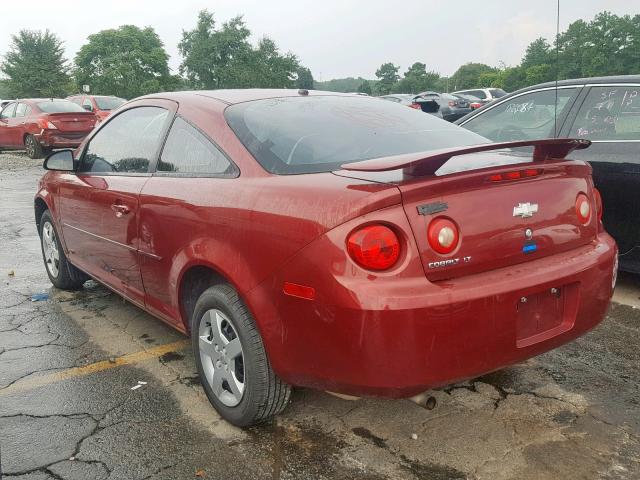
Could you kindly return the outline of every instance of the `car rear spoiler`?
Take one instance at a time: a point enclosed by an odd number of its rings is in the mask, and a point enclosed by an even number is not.
[[[580,139],[544,139],[542,140],[533,140],[509,142],[480,144],[468,146],[450,148],[371,159],[342,165],[342,169],[350,171],[377,172],[404,169],[413,176],[432,175],[449,160],[455,156],[504,149],[534,146],[532,161],[543,161],[549,159],[564,159],[571,151],[585,149],[591,145],[590,140]]]

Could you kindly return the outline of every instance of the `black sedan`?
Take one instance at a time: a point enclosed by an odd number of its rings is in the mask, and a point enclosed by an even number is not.
[[[462,117],[472,111],[471,107],[468,100],[445,93],[426,92],[417,95],[409,94],[392,94],[379,97],[384,100],[391,101],[405,105],[416,109],[420,109],[425,112],[442,118],[447,121],[452,122]]]
[[[450,122],[454,122],[472,111],[469,100],[447,93],[425,92],[420,94],[421,97],[428,100],[435,100],[440,106],[439,111],[442,118]]]
[[[592,144],[588,149],[571,152],[572,158],[586,160],[592,165],[594,181],[601,193],[604,205],[604,223],[606,230],[617,240],[620,251],[620,270],[640,273],[640,75],[605,77],[559,81],[557,91],[554,82],[532,86],[507,95],[479,109],[460,119],[455,123],[494,141],[531,140],[557,136],[592,140]]]

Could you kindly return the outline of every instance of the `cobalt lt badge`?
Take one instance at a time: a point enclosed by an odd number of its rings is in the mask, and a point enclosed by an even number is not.
[[[520,216],[522,218],[526,218],[531,217],[538,212],[538,204],[534,203],[534,204],[527,202],[525,203],[520,203],[514,207],[513,212],[514,217]]]

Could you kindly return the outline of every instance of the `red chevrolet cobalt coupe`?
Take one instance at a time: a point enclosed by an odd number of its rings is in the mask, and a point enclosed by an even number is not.
[[[566,139],[497,144],[435,117],[396,104],[362,96],[283,90],[233,90],[157,94],[126,103],[95,130],[76,153],[62,150],[48,157],[35,200],[35,213],[47,272],[54,286],[72,290],[91,277],[191,337],[197,365],[208,399],[226,420],[243,427],[277,414],[287,405],[291,384],[356,395],[403,397],[507,366],[564,344],[596,326],[606,313],[615,281],[616,245],[602,227],[600,201],[587,164],[565,158],[572,150],[588,147],[590,142]],[[513,148],[530,146],[529,154]]]
[[[34,159],[41,158],[53,148],[74,148],[78,146],[95,126],[97,118],[94,114],[67,100],[59,99],[25,99],[12,102],[6,105],[0,113],[0,149],[25,149],[28,156]]]

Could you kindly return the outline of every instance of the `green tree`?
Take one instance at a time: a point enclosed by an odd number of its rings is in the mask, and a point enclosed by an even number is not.
[[[559,57],[559,70],[558,75],[559,79],[629,74],[637,74],[640,70],[640,15],[630,16],[618,16],[605,11],[596,15],[592,21],[578,20],[570,24],[566,31],[562,32],[558,37]]]
[[[12,35],[12,42],[10,48],[0,69],[7,77],[5,84],[8,96],[15,98],[24,97],[54,97],[67,95],[70,79],[68,73],[68,67],[63,55],[63,42],[54,34],[47,30],[44,32],[38,31],[22,30],[16,35]]]
[[[257,49],[250,50],[248,57],[243,63],[234,65],[238,72],[247,71],[236,82],[226,85],[226,88],[243,87],[266,88],[294,88],[296,84],[296,73],[300,67],[296,56],[291,53],[281,54],[274,41],[264,36],[260,41]]]
[[[497,71],[496,69],[485,64],[479,63],[467,63],[458,68],[458,69],[452,76],[450,82],[453,89],[457,90],[483,87],[486,86],[479,83],[480,74]]]
[[[356,92],[361,86],[365,82],[369,83],[369,87],[373,89],[374,84],[376,83],[375,80],[367,80],[361,77],[353,78],[355,77],[348,77],[346,78],[333,79],[321,82],[322,81],[315,81],[315,89],[324,91],[343,92]]]
[[[555,57],[554,53],[551,49],[551,46],[546,39],[539,37],[528,45],[521,63],[522,67],[528,68],[533,66],[546,65],[555,63]]]
[[[151,27],[141,29],[132,25],[124,25],[116,29],[104,30],[88,37],[89,42],[82,46],[75,58],[76,69],[75,75],[78,86],[89,84],[92,93],[118,96],[130,98],[163,90],[175,83],[175,79],[170,76],[168,65],[168,56],[159,37]]]
[[[314,78],[309,68],[303,67],[299,67],[297,73],[296,87],[300,89],[314,89]]]
[[[183,32],[178,48],[183,58],[179,71],[184,75],[192,88],[203,89],[256,87],[293,88],[296,83],[296,76],[299,66],[296,56],[291,53],[281,54],[273,41],[266,37],[260,40],[257,48],[253,48],[249,42],[250,32],[241,16],[235,17],[217,29],[213,14],[205,9],[199,12],[196,27],[192,30]]]
[[[372,95],[372,89],[371,84],[369,81],[365,80],[358,87],[357,92],[359,93],[363,93],[368,95]]]
[[[378,79],[376,86],[376,93],[379,95],[384,95],[390,93],[395,84],[397,83],[400,77],[398,76],[399,67],[390,62],[382,64],[375,74]]]
[[[544,64],[527,67],[524,72],[525,78],[524,85],[519,86],[519,88],[526,86],[533,85],[546,82],[551,81],[555,79],[555,65]]]
[[[439,86],[440,76],[437,72],[427,72],[425,63],[415,62],[405,73],[403,78],[395,84],[392,90],[397,93],[419,93],[428,90],[434,90]]]
[[[11,97],[11,93],[8,84],[7,80],[4,80],[0,79],[0,99],[6,99]]]

